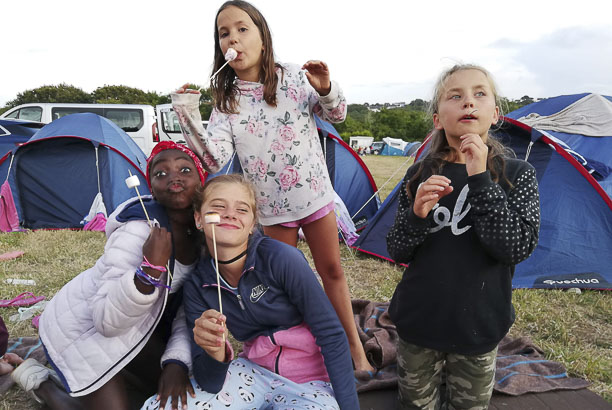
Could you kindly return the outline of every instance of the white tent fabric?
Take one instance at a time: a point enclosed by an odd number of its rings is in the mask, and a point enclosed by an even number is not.
[[[535,128],[542,130],[548,130],[573,134],[580,134],[595,137],[612,135],[612,102],[598,94],[590,94],[552,115],[544,116],[535,113],[534,112],[517,120]]]

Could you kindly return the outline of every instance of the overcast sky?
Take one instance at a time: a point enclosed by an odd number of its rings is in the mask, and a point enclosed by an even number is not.
[[[328,63],[333,79],[338,81],[350,103],[409,102],[417,98],[429,100],[433,84],[440,71],[457,62],[478,63],[491,71],[503,96],[514,99],[527,95],[534,98],[593,91],[612,96],[612,25],[609,13],[602,8],[606,1],[584,0],[573,2],[529,0],[495,1],[490,0],[458,1],[317,0],[299,1],[253,0],[271,26],[276,57],[280,61],[301,64],[310,59],[320,59]],[[2,55],[0,62],[0,107],[18,93],[44,85],[70,84],[89,92],[103,85],[124,85],[167,94],[185,82],[207,84],[212,64],[214,17],[222,1],[206,0],[140,1],[128,0],[96,2],[77,0],[32,0],[2,2]]]

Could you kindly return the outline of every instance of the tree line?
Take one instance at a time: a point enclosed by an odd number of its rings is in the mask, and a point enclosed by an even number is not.
[[[0,114],[16,106],[29,103],[82,103],[105,104],[144,104],[153,106],[170,103],[171,99],[169,94],[162,94],[152,91],[144,91],[136,88],[119,85],[106,85],[95,89],[92,93],[88,93],[80,88],[66,84],[48,85],[18,93],[15,99],[8,101],[4,107],[0,108]],[[212,98],[208,89],[197,85],[193,85],[189,87],[201,91],[200,110],[203,119],[208,119],[212,110]]]
[[[398,138],[407,141],[422,141],[431,130],[433,123],[428,112],[429,102],[421,99],[416,99],[402,107],[387,108],[380,104],[349,104],[346,120],[342,123],[333,125],[344,139],[348,141],[351,136],[371,136],[378,141],[385,137]],[[28,103],[58,103],[65,102],[69,103],[126,104],[146,104],[154,106],[171,102],[170,95],[119,85],[106,85],[88,93],[77,87],[65,84],[58,85],[48,85],[18,93],[16,98],[8,102],[5,107],[0,108],[0,114],[11,108]],[[208,119],[212,110],[212,96],[208,88],[192,85],[191,88],[199,90],[202,95],[200,101],[200,111],[204,120]],[[502,98],[501,108],[503,113],[508,113],[535,101],[527,95],[519,99],[513,100]],[[383,106],[380,110],[370,110],[374,106]]]

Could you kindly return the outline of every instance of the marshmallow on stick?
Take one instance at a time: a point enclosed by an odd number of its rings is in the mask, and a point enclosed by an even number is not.
[[[232,48],[228,48],[224,56],[226,63],[217,70],[210,78],[211,81],[229,62],[235,60],[233,59],[237,58],[238,54],[236,50]]]
[[[142,198],[139,192],[138,187],[140,185],[140,181],[137,175],[132,175],[131,171],[129,169],[128,171],[130,175],[125,181],[126,185],[130,189],[134,188],[135,189],[140,202],[143,209],[148,222],[151,227],[152,223],[148,215],[146,208],[143,203]]]
[[[217,279],[218,291],[219,307],[219,311],[222,315],[222,305],[221,292],[220,277],[218,265],[218,260],[216,244],[215,231],[215,225],[220,223],[220,215],[215,212],[207,212],[204,217],[204,222],[207,224],[211,224],[213,244],[214,257],[215,261],[215,267]],[[224,333],[222,339],[225,343],[225,335]]]
[[[218,213],[214,212],[209,212],[205,214],[205,223],[208,224],[219,224],[220,222],[220,216]]]
[[[128,171],[130,176],[124,180],[128,188],[130,189],[134,188],[135,189],[140,202],[148,222],[150,227],[153,227],[153,224],[150,219],[148,213],[138,189],[138,186],[140,186],[140,181],[137,175],[133,175],[129,169]],[[170,278],[172,279],[172,274],[169,267],[169,264],[167,264],[166,267]]]

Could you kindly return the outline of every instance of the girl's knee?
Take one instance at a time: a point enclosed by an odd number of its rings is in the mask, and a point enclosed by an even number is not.
[[[321,267],[317,267],[317,271],[320,276],[325,283],[339,283],[345,281],[345,276],[342,268],[340,264],[331,263]]]

